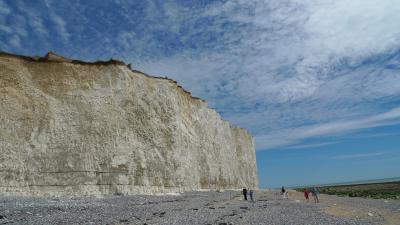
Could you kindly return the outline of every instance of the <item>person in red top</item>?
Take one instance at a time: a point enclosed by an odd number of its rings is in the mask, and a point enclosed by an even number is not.
[[[304,190],[304,196],[307,202],[309,202],[309,191],[306,187]]]

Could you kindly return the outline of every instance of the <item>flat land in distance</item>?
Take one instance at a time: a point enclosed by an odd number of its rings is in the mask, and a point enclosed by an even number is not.
[[[255,196],[255,202],[243,201],[239,192],[227,191],[222,193],[210,191],[211,192],[192,192],[179,195],[155,196],[112,196],[99,198],[89,197],[0,197],[0,224],[107,224],[111,225],[124,224],[213,224],[221,225],[236,224],[311,225],[321,225],[325,224],[334,225],[376,225],[380,224],[395,225],[400,224],[400,200],[369,199],[342,197],[320,194],[321,203],[317,204],[305,201],[301,192],[289,191],[289,199],[283,199],[279,192],[271,191],[256,191]]]
[[[319,188],[321,193],[334,195],[354,197],[363,197],[379,199],[400,199],[400,181],[398,182],[377,183],[365,184],[346,185],[338,186],[327,186]]]

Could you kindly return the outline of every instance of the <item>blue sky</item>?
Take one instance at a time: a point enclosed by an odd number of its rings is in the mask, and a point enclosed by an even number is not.
[[[392,177],[400,177],[400,27],[400,3],[395,0],[335,0],[320,1],[312,0],[256,0],[186,1],[182,0],[138,1],[119,0],[67,1],[43,0],[0,0],[0,50],[9,52],[30,55],[42,55],[51,50],[68,57],[85,60],[117,58],[132,64],[134,68],[153,75],[166,76],[176,80],[194,95],[203,98],[227,120],[249,130],[256,139],[257,162],[261,187],[270,186],[312,184]]]

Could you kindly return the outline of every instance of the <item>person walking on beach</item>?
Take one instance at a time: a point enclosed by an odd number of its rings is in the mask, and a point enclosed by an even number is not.
[[[253,190],[249,190],[250,199],[253,203],[254,201],[253,197],[254,191]]]
[[[281,189],[281,194],[285,200],[288,196],[287,195],[287,193],[285,189],[283,185]]]
[[[304,190],[304,196],[307,202],[309,202],[309,191],[306,187]]]
[[[247,201],[247,189],[245,188],[244,187],[242,193],[244,197],[244,200]]]
[[[312,195],[315,203],[319,203],[319,201],[318,196],[319,192],[318,188],[314,187],[312,187],[311,192]]]

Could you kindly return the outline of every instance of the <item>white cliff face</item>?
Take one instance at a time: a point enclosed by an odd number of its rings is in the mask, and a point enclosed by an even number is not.
[[[138,194],[206,189],[257,188],[257,174],[253,139],[244,129],[233,127],[225,121],[203,101],[192,97],[173,81],[167,79],[151,77],[130,69],[125,65],[117,61],[90,63],[67,60],[49,55],[45,58],[35,59],[5,54],[0,55],[0,194],[72,195]]]

